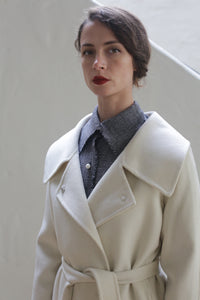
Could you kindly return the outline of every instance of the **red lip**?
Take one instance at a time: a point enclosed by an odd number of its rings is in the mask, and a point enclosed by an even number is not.
[[[93,82],[98,85],[100,85],[104,84],[110,80],[102,76],[96,76],[93,78]]]

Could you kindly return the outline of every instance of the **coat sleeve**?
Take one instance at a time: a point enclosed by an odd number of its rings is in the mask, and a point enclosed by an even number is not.
[[[200,221],[200,190],[198,177],[195,165],[191,148],[190,147],[181,169],[176,187],[171,197],[165,199],[165,203],[163,223],[162,234],[162,245],[160,261],[163,269],[167,276],[165,298],[165,300],[200,300]]]
[[[51,205],[50,188],[50,184],[48,181],[47,185],[46,200],[43,220],[41,228],[37,239],[36,254],[35,270],[33,284],[32,300],[52,300],[52,295],[53,287],[57,271],[61,263],[61,255],[57,246],[57,242],[56,235],[54,228],[54,223],[52,209]]]

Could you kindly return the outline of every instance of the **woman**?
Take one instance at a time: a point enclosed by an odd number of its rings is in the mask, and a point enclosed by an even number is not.
[[[82,65],[85,81],[91,91],[97,96],[98,104],[93,113],[81,120],[75,128],[53,144],[48,151],[45,165],[44,180],[47,184],[47,196],[44,217],[37,243],[36,264],[32,300],[142,300],[199,300],[200,253],[199,242],[199,206],[200,194],[198,178],[189,142],[156,113],[144,113],[132,97],[132,85],[139,86],[139,80],[145,76],[150,55],[150,49],[146,32],[140,21],[128,12],[121,9],[105,7],[98,7],[89,10],[87,18],[80,27],[75,45],[81,54]]]

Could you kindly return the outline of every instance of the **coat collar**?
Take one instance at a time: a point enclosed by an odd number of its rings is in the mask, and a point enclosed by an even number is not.
[[[138,131],[131,142],[128,145],[125,149],[123,157],[123,166],[139,178],[152,186],[157,188],[166,196],[170,197],[174,191],[177,183],[183,162],[190,145],[189,141],[187,140],[171,126],[160,116],[155,112],[146,114],[150,117]]]
[[[122,165],[140,179],[157,188],[167,196],[170,196],[174,191],[183,160],[189,147],[189,142],[172,127],[161,117],[155,112],[146,113],[149,117],[126,147],[122,153]],[[45,163],[44,178],[45,183],[55,174],[62,164],[69,161],[78,148],[78,140],[81,128],[89,119],[92,114],[88,115],[79,122],[75,128],[62,137],[51,146],[47,154]]]
[[[78,147],[78,141],[81,129],[84,125],[90,118],[92,114],[90,114],[81,119],[80,121],[76,126],[75,128],[74,128],[59,139],[51,145],[47,153],[45,161],[44,173],[43,182],[46,183],[58,170],[63,164],[70,160],[74,153],[77,151]]]

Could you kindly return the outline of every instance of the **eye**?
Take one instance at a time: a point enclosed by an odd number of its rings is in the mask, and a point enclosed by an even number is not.
[[[109,48],[109,53],[113,54],[122,52],[119,50],[121,49],[115,48],[111,48],[110,50]]]
[[[94,54],[94,51],[92,50],[87,50],[89,49],[82,51],[82,56],[89,56]]]

